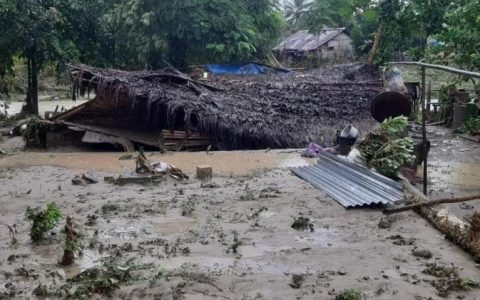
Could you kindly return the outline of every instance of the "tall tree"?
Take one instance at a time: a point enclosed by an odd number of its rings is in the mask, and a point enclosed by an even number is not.
[[[372,0],[315,0],[311,8],[306,17],[308,25],[311,30],[320,30],[323,26],[352,28],[356,20],[355,19],[356,14],[363,12],[371,4]]]
[[[176,66],[183,69],[189,64],[212,62],[222,62],[249,59],[279,36],[282,24],[279,13],[276,9],[276,1],[266,0],[248,0],[240,1],[218,0],[193,0],[187,1],[175,0],[169,1],[141,0],[131,0],[125,2],[117,8],[117,12],[124,16],[125,24],[125,30],[132,39],[132,44],[139,44],[141,39],[149,52],[158,53],[163,55],[149,56],[148,65],[157,66],[163,57]]]
[[[480,46],[480,0],[459,0],[451,3],[447,9],[444,22],[438,28],[441,32],[435,37],[439,42],[430,46],[430,52],[434,55],[434,59],[442,63],[455,64],[468,69],[478,71],[480,70],[480,54],[479,50]]]
[[[287,0],[284,5],[284,10],[286,19],[292,28],[296,28],[303,19],[303,18],[308,12],[311,8],[313,3],[311,0]]]
[[[424,51],[428,38],[440,31],[445,20],[445,13],[453,0],[383,0],[379,2],[380,23],[375,38],[375,42],[369,57],[369,63],[385,61],[389,59],[397,52],[404,52],[408,51],[410,55],[416,58],[422,58],[425,56]]]
[[[0,64],[0,73],[4,73],[11,69],[14,57],[19,56],[25,58],[27,63],[28,77],[28,82],[26,104],[24,111],[27,113],[38,114],[38,74],[43,64],[57,56],[60,51],[60,43],[58,37],[57,27],[60,23],[59,13],[54,7],[54,1],[30,0],[21,1],[15,0],[0,0],[0,23],[5,30],[0,37],[0,57],[2,57]]]

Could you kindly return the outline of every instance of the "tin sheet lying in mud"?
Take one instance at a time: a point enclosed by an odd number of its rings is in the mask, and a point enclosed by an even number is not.
[[[343,160],[333,155],[322,153],[319,161],[317,165],[295,168],[291,168],[291,171],[317,188],[326,192],[327,194],[346,208],[360,206],[375,204],[384,204],[393,203],[403,199],[404,195],[402,185],[388,178],[357,165]]]

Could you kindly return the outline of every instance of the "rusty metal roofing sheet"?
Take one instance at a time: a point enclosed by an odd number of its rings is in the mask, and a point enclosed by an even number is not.
[[[287,38],[276,47],[275,46],[274,50],[286,50],[307,51],[311,51],[317,49],[329,41],[334,38],[345,30],[345,28],[330,28],[322,30],[319,34],[313,34],[306,30],[299,31],[292,35]]]
[[[346,208],[360,206],[376,204],[385,204],[394,203],[404,198],[403,185],[386,177],[355,164],[341,159],[331,154],[321,153],[318,164],[311,166],[295,168],[291,169],[296,175],[305,180],[317,188],[326,192],[327,194]]]

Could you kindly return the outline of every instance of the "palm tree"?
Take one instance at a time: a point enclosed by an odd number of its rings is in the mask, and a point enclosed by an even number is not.
[[[296,26],[304,14],[309,11],[313,3],[311,0],[286,0],[284,4],[284,8],[285,16],[287,20],[291,25]]]

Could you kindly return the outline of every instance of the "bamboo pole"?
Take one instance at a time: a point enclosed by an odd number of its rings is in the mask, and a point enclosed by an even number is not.
[[[389,209],[384,210],[383,213],[387,215],[403,212],[420,208],[435,206],[437,205],[449,203],[459,203],[480,199],[480,194],[476,194],[478,195],[473,195],[464,197],[454,198],[447,198],[439,199],[427,202],[418,203],[397,208]]]
[[[390,62],[387,64],[396,65],[414,65],[428,68],[440,70],[460,75],[473,77],[478,78],[480,78],[480,73],[468,71],[456,68],[439,65],[425,63],[419,62]]]

